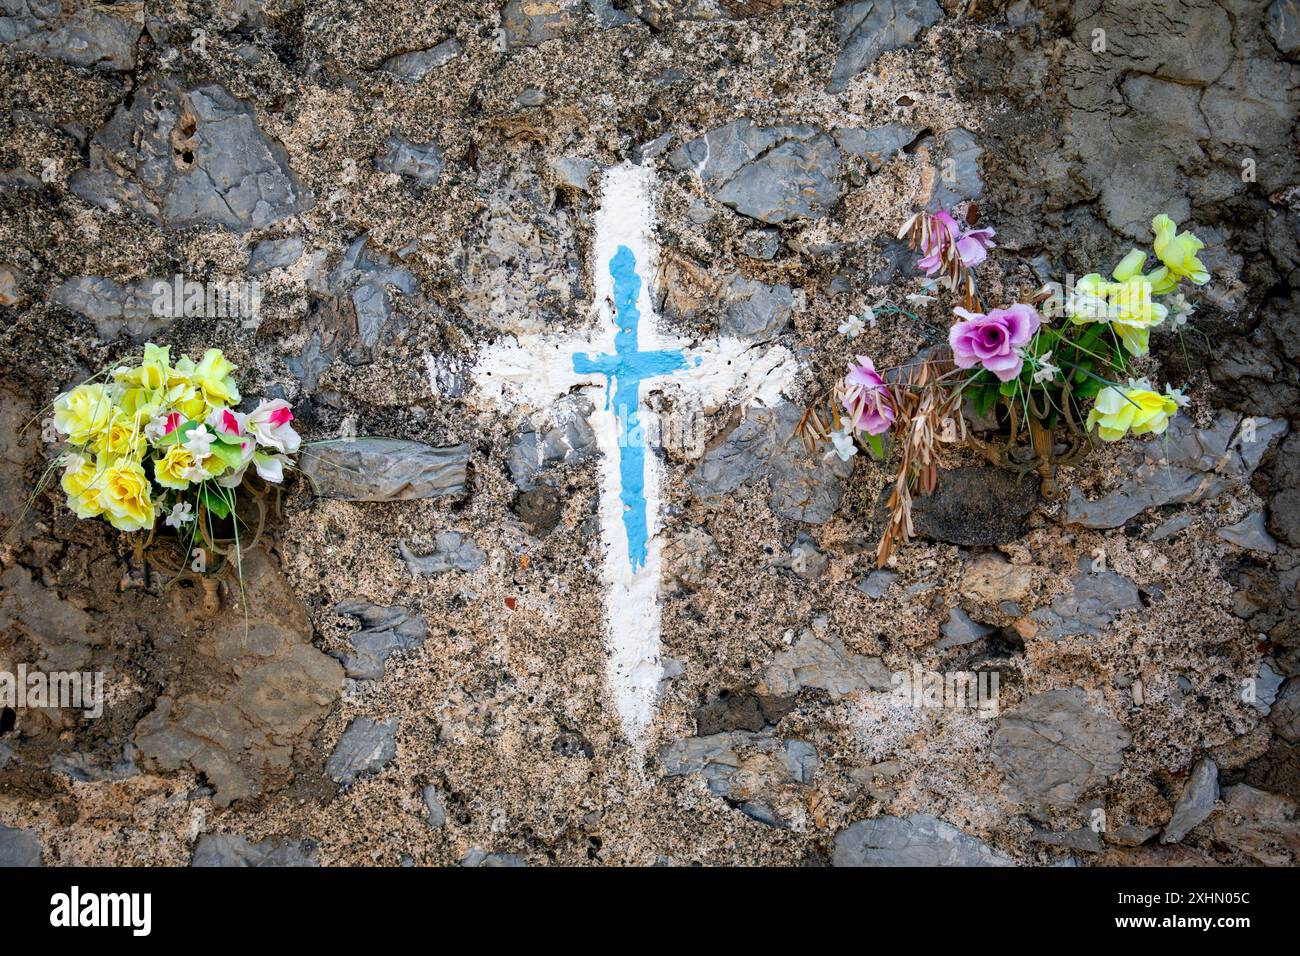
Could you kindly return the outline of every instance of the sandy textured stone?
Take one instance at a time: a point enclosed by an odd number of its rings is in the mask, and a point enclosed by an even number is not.
[[[464,494],[466,489],[469,448],[465,445],[436,448],[416,442],[376,438],[359,438],[313,445],[303,454],[300,468],[312,484],[313,490],[322,497],[356,501],[391,501]]]
[[[837,867],[878,866],[884,867],[901,866],[931,867],[936,866],[1010,866],[1013,861],[950,824],[926,814],[914,814],[906,818],[883,816],[854,823],[836,836],[833,865]]]

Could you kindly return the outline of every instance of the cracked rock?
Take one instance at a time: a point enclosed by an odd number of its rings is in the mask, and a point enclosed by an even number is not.
[[[819,765],[817,750],[803,740],[777,738],[767,732],[734,731],[676,741],[660,749],[659,758],[667,777],[701,774],[709,790],[757,821],[773,827],[788,827],[803,817],[806,805],[805,796]]]
[[[290,841],[270,839],[255,843],[250,842],[246,837],[234,834],[204,834],[199,840],[191,859],[191,867],[318,867],[315,844],[305,841]]]
[[[313,200],[290,169],[285,149],[262,133],[252,107],[213,82],[184,91],[166,79],[147,80],[92,138],[87,169],[77,171],[70,179],[70,190],[82,199],[110,212],[125,208],[167,227],[218,225],[237,233],[266,227],[310,207]]]
[[[346,676],[356,679],[378,680],[383,678],[386,661],[393,653],[418,647],[426,639],[428,630],[423,616],[404,606],[382,607],[358,600],[349,600],[336,604],[334,613],[355,618],[363,626],[349,637],[353,648],[350,653],[333,654],[343,665]]]
[[[361,776],[377,772],[385,767],[396,754],[396,735],[398,724],[396,717],[377,721],[367,717],[358,717],[353,720],[344,732],[325,766],[325,770],[330,778],[343,785],[349,785]]]
[[[426,184],[436,183],[441,176],[445,164],[443,150],[434,142],[424,144],[416,143],[397,136],[389,136],[385,142],[389,151],[375,159],[376,168],[381,171],[415,179]]]
[[[35,832],[28,829],[12,828],[0,825],[0,868],[21,867],[42,867],[43,848]]]
[[[1215,762],[1208,758],[1202,758],[1195,765],[1170,820],[1166,825],[1160,839],[1161,843],[1175,843],[1180,841],[1193,829],[1207,818],[1215,809],[1219,795],[1218,768]]]
[[[596,439],[588,419],[593,410],[590,400],[580,396],[568,396],[556,402],[545,412],[535,416],[521,425],[514,438],[507,456],[506,463],[515,484],[521,491],[531,491],[537,487],[537,479],[550,468],[583,462],[597,455]]]
[[[886,815],[853,823],[836,836],[832,865],[838,867],[956,866],[961,867],[1014,865],[1013,861],[991,848],[982,841],[931,815],[918,813],[904,818]]]
[[[793,293],[789,286],[773,285],[735,275],[724,289],[727,304],[719,324],[719,334],[757,342],[766,341],[789,328],[794,306]]]
[[[451,38],[431,48],[394,55],[383,62],[381,70],[394,76],[404,82],[410,84],[418,83],[431,71],[446,64],[461,54],[463,48],[457,39]]]
[[[852,79],[873,65],[880,55],[888,51],[911,45],[923,29],[937,22],[944,13],[936,0],[859,0],[839,6],[834,13],[841,49],[833,69],[830,90],[836,93],[846,88]]]
[[[308,477],[315,492],[322,497],[353,501],[388,501],[460,495],[466,492],[468,474],[469,446],[465,444],[445,447],[434,447],[413,441],[369,437],[350,440],[313,443],[309,454],[302,455],[298,468]]]
[[[485,563],[486,555],[471,538],[454,531],[436,532],[434,550],[425,555],[418,555],[412,552],[403,540],[398,542],[398,550],[413,575],[437,575],[453,570],[468,572],[476,571]]]
[[[1103,633],[1117,614],[1124,610],[1140,609],[1142,605],[1137,587],[1130,580],[1115,572],[1085,572],[1078,573],[1073,580],[1072,590],[1058,597],[1049,608],[1041,608],[1030,615],[1038,628],[1035,633],[1036,637],[1053,640],[1076,636],[1098,636]]]
[[[777,654],[768,668],[760,685],[760,693],[776,697],[792,696],[806,687],[826,690],[834,700],[858,690],[883,691],[891,689],[891,674],[880,658],[862,656],[849,652],[841,641],[833,637],[822,637],[806,631],[790,649]]]
[[[136,66],[136,49],[144,24],[143,3],[102,5],[70,0],[7,0],[0,4],[0,43],[77,66],[106,71],[131,71]]]

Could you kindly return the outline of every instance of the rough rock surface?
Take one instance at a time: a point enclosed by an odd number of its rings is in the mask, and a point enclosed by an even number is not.
[[[905,818],[885,816],[853,823],[836,836],[833,865],[839,867],[870,866],[1008,866],[1014,863],[981,841],[946,822],[927,814],[914,814]]]
[[[437,448],[410,441],[373,438],[359,438],[313,446],[303,457],[301,469],[311,482],[314,490],[323,497],[355,501],[393,501],[464,494],[466,487],[469,453],[466,445]]]
[[[397,720],[391,719],[377,721],[366,717],[359,717],[352,721],[340,739],[325,766],[326,773],[337,782],[345,785],[355,782],[359,776],[381,770],[396,754],[396,744]]]
[[[317,866],[316,851],[314,846],[307,842],[297,841],[266,840],[254,843],[244,836],[229,834],[206,834],[199,839],[193,854],[191,865],[195,867],[302,867]]]

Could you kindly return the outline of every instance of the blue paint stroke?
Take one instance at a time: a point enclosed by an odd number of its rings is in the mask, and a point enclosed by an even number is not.
[[[612,397],[620,426],[619,457],[621,488],[620,497],[624,506],[623,519],[627,535],[629,560],[634,573],[645,563],[648,543],[647,504],[645,498],[645,450],[639,422],[640,388],[642,381],[688,367],[681,351],[640,351],[638,345],[639,310],[636,305],[643,280],[636,271],[635,255],[626,245],[620,245],[608,264],[612,278],[615,315],[619,328],[615,340],[615,354],[589,355],[581,352],[573,356],[574,371],[580,374],[597,373],[606,375],[613,386]],[[610,395],[608,390],[605,408],[609,407]]]

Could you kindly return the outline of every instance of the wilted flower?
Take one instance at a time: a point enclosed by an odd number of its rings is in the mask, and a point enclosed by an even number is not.
[[[887,387],[868,356],[858,356],[858,365],[850,365],[844,383],[843,407],[849,412],[851,428],[873,435],[879,435],[889,430],[895,418],[895,410]]]
[[[935,301],[935,297],[926,293],[910,293],[905,297],[907,302],[915,307],[924,307],[929,305]]]
[[[1021,349],[1031,341],[1041,322],[1038,312],[1030,305],[1017,303],[1005,309],[996,309],[987,314],[972,313],[960,307],[953,310],[964,319],[950,328],[949,342],[953,352],[954,363],[961,368],[970,368],[979,364],[992,373],[1002,382],[1010,381],[1020,374],[1024,361]]]
[[[995,247],[992,238],[995,230],[984,228],[961,232],[959,226],[948,211],[942,210],[930,216],[931,225],[926,244],[923,248],[924,255],[916,264],[929,276],[935,276],[943,267],[943,251],[948,246],[955,246],[958,257],[966,268],[972,268],[987,259],[988,249]]]

